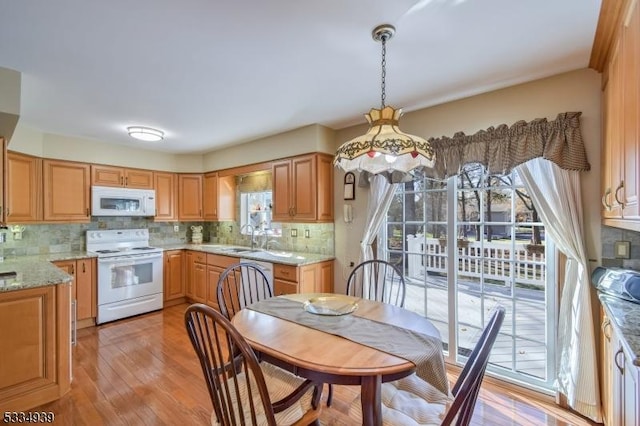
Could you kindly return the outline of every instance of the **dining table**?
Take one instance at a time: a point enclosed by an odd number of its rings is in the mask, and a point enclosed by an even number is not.
[[[364,425],[382,425],[381,383],[396,380],[415,373],[446,395],[450,395],[447,380],[440,334],[434,325],[425,317],[395,305],[343,295],[323,293],[308,293],[303,294],[290,294],[269,298],[247,306],[234,315],[231,322],[258,354],[261,360],[280,366],[299,376],[316,382],[343,385],[357,385],[361,387],[360,398]]]

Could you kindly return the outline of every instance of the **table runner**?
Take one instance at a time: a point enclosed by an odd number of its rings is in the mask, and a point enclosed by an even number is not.
[[[303,309],[302,303],[282,297],[275,297],[258,302],[248,306],[246,308],[286,320],[331,334],[336,335],[410,361],[416,365],[416,374],[422,379],[429,383],[446,396],[450,394],[442,350],[442,344],[439,338],[359,316],[355,313],[349,315],[333,316],[326,316],[311,314]]]

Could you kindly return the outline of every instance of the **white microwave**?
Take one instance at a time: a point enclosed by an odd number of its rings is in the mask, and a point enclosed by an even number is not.
[[[95,186],[91,186],[92,198],[92,216],[155,216],[156,211],[155,194],[155,190],[151,189],[141,189],[110,187]]]

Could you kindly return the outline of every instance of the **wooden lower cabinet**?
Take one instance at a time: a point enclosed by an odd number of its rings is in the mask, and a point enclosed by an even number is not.
[[[217,302],[217,283],[220,276],[226,268],[240,261],[237,257],[213,254],[207,254],[189,249],[186,253],[186,265],[188,278],[186,282],[186,298],[191,302],[205,303],[219,310]],[[275,263],[273,267],[273,288],[275,297],[283,294],[304,293],[329,293],[333,291],[333,260],[300,266],[288,265]]]
[[[163,278],[163,301],[165,307],[184,302],[185,298],[185,279],[184,254],[183,250],[171,250],[164,253]]]
[[[603,381],[602,386],[604,421],[606,426],[629,425],[640,425],[640,368],[632,363],[636,355],[628,346],[615,327],[614,322],[605,316],[602,325],[603,336],[602,349],[603,372],[601,377]]]
[[[192,274],[192,298],[195,302],[202,303],[206,303],[207,289],[207,274],[206,253],[196,252],[194,256]]]
[[[206,303],[206,290],[207,274],[206,253],[190,250],[186,252],[186,259],[187,275],[185,296],[192,302],[201,303]]]
[[[204,303],[218,309],[217,298],[217,282],[222,272],[229,266],[235,263],[239,262],[239,258],[228,256],[205,253],[191,250],[186,253],[187,258],[186,265],[188,274],[186,297],[191,302]]]
[[[225,269],[233,264],[238,263],[240,259],[234,257],[211,254],[207,254],[207,298],[206,303],[218,310],[219,310],[217,299],[217,284],[221,274],[223,273]]]
[[[206,303],[207,289],[207,267],[206,263],[194,262],[193,280],[193,290],[194,288],[193,297],[193,301],[200,303]]]
[[[96,260],[92,258],[85,258],[52,262],[74,278],[71,284],[71,298],[74,317],[76,321],[73,327],[79,329],[95,325],[95,321],[97,308],[97,279],[96,275],[97,271]]]
[[[71,378],[71,287],[68,283],[13,291],[0,292],[0,340],[2,347],[0,354],[0,412],[25,411],[58,399],[69,390]]]
[[[327,261],[314,264],[299,266],[298,267],[290,265],[274,264],[274,295],[277,296],[284,294],[303,293],[329,293],[333,291],[333,261]]]

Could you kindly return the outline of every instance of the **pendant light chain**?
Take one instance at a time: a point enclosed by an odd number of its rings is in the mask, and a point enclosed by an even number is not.
[[[385,105],[386,97],[386,43],[395,35],[395,26],[388,24],[382,24],[374,27],[371,33],[373,41],[381,43],[381,109],[372,108],[365,116],[369,125],[367,132],[344,143],[337,150],[333,164],[345,171],[367,172],[374,175],[379,174],[385,176],[391,182],[407,182],[414,179],[413,171],[417,169],[433,168],[435,164],[435,152],[430,142],[423,138],[402,132],[399,128],[399,119],[402,114],[402,109]]]
[[[381,109],[385,109],[386,87],[386,41],[389,35],[385,34],[381,35],[382,52],[381,69],[382,69],[381,78]]]

